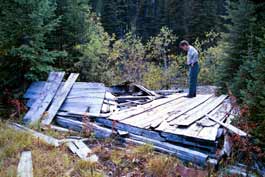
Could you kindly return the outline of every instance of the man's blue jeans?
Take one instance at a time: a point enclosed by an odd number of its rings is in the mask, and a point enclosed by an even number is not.
[[[197,61],[192,67],[190,64],[189,69],[189,93],[188,95],[193,97],[196,96],[197,79],[198,77],[199,69],[199,65]]]

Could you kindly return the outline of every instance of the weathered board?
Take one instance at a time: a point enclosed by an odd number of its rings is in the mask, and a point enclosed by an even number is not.
[[[75,112],[89,112],[95,115],[100,113],[106,91],[104,84],[96,83],[89,83],[76,82],[73,86],[60,109],[59,108],[60,111]],[[44,86],[45,82],[34,82],[27,91],[24,96],[26,98],[30,100],[27,102],[27,106],[30,107],[32,106],[32,102],[35,101],[39,94],[40,93],[35,91],[40,89]],[[61,89],[65,83],[62,83],[60,87]]]
[[[96,137],[99,138],[109,138],[112,134],[113,133],[112,131],[108,129],[97,125],[97,124],[89,122],[88,125],[82,122],[70,119],[65,118],[63,117],[57,116],[55,120],[59,125],[68,129],[81,132],[85,130],[86,127],[90,128],[94,132]]]
[[[17,177],[33,177],[33,171],[32,158],[31,151],[23,151],[21,154],[20,160],[18,165],[17,172]]]
[[[64,72],[51,72],[49,75],[48,80],[45,84],[41,90],[41,94],[40,94],[38,99],[33,103],[31,108],[30,109],[26,114],[23,119],[23,122],[28,125],[28,124],[32,124],[38,121],[42,118],[44,112],[45,112],[56,93],[64,76]]]
[[[142,127],[147,127],[152,126],[150,127],[154,128],[158,126],[164,121],[165,121],[172,116],[177,117],[185,113],[194,108],[195,108],[206,101],[213,96],[211,95],[199,95],[194,99],[185,98],[188,100],[181,102],[181,104],[177,104],[172,106],[168,106],[168,108],[163,109],[165,110],[157,111],[159,112],[152,115],[154,116],[150,116],[151,118],[143,124],[142,123]]]
[[[42,121],[41,123],[45,125],[49,125],[52,121],[54,117],[60,108],[64,101],[71,89],[73,85],[77,78],[78,78],[79,74],[75,73],[71,73],[67,80],[62,88],[59,89],[51,105],[48,110],[44,116]]]
[[[122,141],[139,144],[143,144],[148,143],[152,144],[155,150],[164,152],[169,153],[176,156],[181,159],[185,161],[193,162],[200,165],[205,165],[208,155],[204,153],[186,148],[175,145],[169,143],[163,142],[149,138],[148,138],[130,133],[126,132],[125,137],[119,137]],[[76,130],[77,131],[81,131],[84,129],[81,127],[85,126],[84,123],[78,121],[74,121],[70,119],[63,118],[57,117],[56,120],[58,124],[66,128],[71,128]],[[102,133],[105,137],[109,137],[114,132],[109,128],[110,129],[103,127],[97,125],[97,126],[95,134],[97,138],[100,133],[100,137],[102,137]],[[93,124],[94,123],[87,123],[90,124],[87,126],[91,126],[91,124],[92,124],[92,129],[93,128],[95,124]]]
[[[216,122],[222,126],[238,135],[245,137],[247,136],[247,133],[237,128],[230,124],[227,124],[211,116],[207,115],[206,115],[208,118]]]
[[[175,110],[176,108],[181,107],[180,105],[185,102],[189,102],[188,98],[183,98],[185,97],[178,99],[168,103],[155,108],[148,111],[144,112],[140,114],[120,121],[121,122],[132,125],[138,126],[143,128],[148,123],[153,120],[156,120],[161,118],[161,116],[167,116],[168,114],[169,113]]]
[[[219,97],[207,106],[206,106],[201,110],[197,111],[196,113],[191,115],[191,116],[180,118],[179,117],[175,123],[175,125],[184,126],[188,126],[192,124],[194,122],[200,119],[210,112],[215,108],[221,104],[222,104],[222,102],[228,97],[225,95],[223,95]]]
[[[109,119],[114,120],[119,120],[119,121],[127,119],[137,115],[143,114],[142,113],[151,111],[154,109],[169,103],[181,98],[183,98],[184,94],[178,94],[176,95],[165,98],[155,100],[149,103],[128,109],[124,110],[125,111],[120,111],[110,116]]]
[[[78,155],[82,160],[93,162],[97,162],[98,160],[98,156],[94,154],[90,154],[92,153],[92,150],[90,148],[89,149],[85,143],[84,145],[84,142],[80,140],[75,140],[77,141],[68,142],[67,145],[69,148],[73,153]]]
[[[19,131],[27,132],[31,134],[33,136],[40,139],[41,140],[50,145],[57,147],[60,145],[59,140],[54,138],[47,135],[45,135],[41,133],[26,127],[16,123],[13,123],[9,125],[9,127]]]

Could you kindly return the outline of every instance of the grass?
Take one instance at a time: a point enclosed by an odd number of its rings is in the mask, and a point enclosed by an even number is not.
[[[85,162],[73,155],[68,151],[67,147],[63,146],[56,148],[46,144],[34,138],[30,135],[26,133],[17,132],[7,127],[4,122],[0,122],[0,177],[11,177],[16,176],[17,167],[19,162],[21,152],[27,150],[32,151],[33,168],[33,172],[35,177],[59,177],[63,176],[92,177],[96,177],[103,176],[102,173],[95,170],[96,164],[92,164],[88,162]]]
[[[168,155],[158,153],[153,150],[153,145],[147,144],[140,146],[127,145],[125,146],[120,144],[113,139],[98,140],[93,137],[89,139],[89,146],[95,154],[99,156],[99,163],[93,163],[81,160],[70,152],[66,146],[61,146],[57,148],[46,144],[26,133],[17,132],[7,127],[5,123],[0,121],[0,177],[11,177],[16,176],[17,167],[19,162],[21,152],[27,150],[32,151],[33,169],[33,173],[35,177],[59,177],[70,176],[81,177],[126,176],[132,176],[139,177],[143,176],[148,177],[174,177],[179,175],[175,167],[180,166],[184,168],[182,163],[176,158]],[[62,135],[51,130],[47,130],[43,133],[57,137],[61,137]]]

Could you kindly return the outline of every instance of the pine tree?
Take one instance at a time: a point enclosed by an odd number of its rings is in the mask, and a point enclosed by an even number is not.
[[[35,80],[43,76],[52,69],[52,65],[55,59],[63,53],[56,51],[51,51],[46,48],[46,40],[51,31],[53,31],[60,20],[55,17],[55,13],[56,5],[54,1],[48,0],[37,1],[33,0],[22,1],[16,0],[0,0],[0,35],[1,61],[0,67],[1,83],[1,87],[15,87],[20,88],[28,81]]]
[[[229,32],[224,36],[223,43],[225,47],[224,52],[226,55],[222,58],[222,62],[218,72],[219,74],[218,83],[224,90],[227,89],[227,85],[231,89],[236,96],[240,97],[239,89],[241,84],[237,82],[235,87],[235,81],[234,79],[237,74],[240,67],[247,58],[252,56],[250,56],[253,50],[252,45],[253,47],[253,23],[254,19],[253,17],[254,9],[253,5],[247,0],[239,0],[239,2],[230,2],[228,12],[229,14],[228,19],[232,22],[228,26]]]

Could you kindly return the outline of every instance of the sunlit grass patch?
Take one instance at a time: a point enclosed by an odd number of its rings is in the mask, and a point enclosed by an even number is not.
[[[175,168],[178,163],[178,160],[174,157],[163,155],[162,155],[153,156],[153,157],[149,159],[148,160],[146,167],[147,174],[148,174],[154,177],[174,177],[176,174]]]
[[[31,136],[30,134],[16,131],[7,127],[7,126],[4,122],[0,122],[0,177],[12,176],[16,176],[17,167],[19,162],[20,156],[23,151],[27,150],[32,152],[33,169],[33,173],[35,177],[47,177],[76,176],[85,177],[89,176],[94,177],[100,177],[100,172],[96,171],[96,164],[90,164],[90,162],[84,162],[74,155],[70,153],[67,147],[63,145],[58,148],[48,145],[44,143],[38,139]]]

